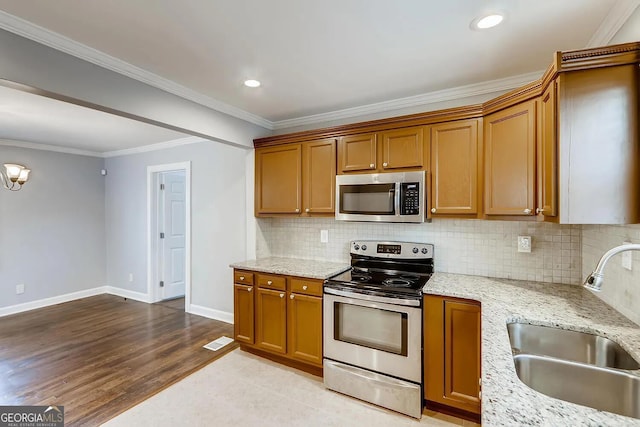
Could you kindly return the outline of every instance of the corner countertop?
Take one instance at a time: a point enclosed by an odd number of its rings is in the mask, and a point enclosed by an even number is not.
[[[331,262],[293,258],[270,257],[230,264],[230,267],[235,268],[275,274],[295,276],[319,279],[327,279],[343,272],[350,268],[350,264]]]
[[[441,273],[435,273],[427,283],[422,293],[473,299],[481,302],[482,368],[482,426],[489,426],[640,426],[640,420],[594,409],[549,397],[533,390],[520,381],[516,374],[506,324],[516,321],[600,334],[616,341],[636,359],[640,361],[640,327],[635,324],[580,286],[563,285]]]

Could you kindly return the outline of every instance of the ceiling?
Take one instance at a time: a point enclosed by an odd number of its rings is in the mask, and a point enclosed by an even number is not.
[[[5,22],[8,17],[38,30],[41,43],[43,32],[82,58],[88,47],[101,57],[100,63],[128,75],[144,75],[144,80],[166,90],[272,129],[324,121],[350,108],[354,115],[388,110],[402,99],[414,104],[427,103],[427,95],[454,88],[458,99],[469,94],[464,87],[491,82],[492,91],[509,89],[521,84],[514,76],[529,78],[547,67],[554,51],[576,49],[607,43],[640,2],[636,0],[453,0],[442,1],[408,0],[393,2],[386,0],[325,0],[321,1],[275,0],[114,0],[107,1],[47,0],[18,1],[0,0],[0,11]],[[485,31],[471,30],[470,22],[484,13],[499,11],[507,16],[502,25]],[[261,80],[262,86],[256,89],[245,88],[242,83],[249,78]]]

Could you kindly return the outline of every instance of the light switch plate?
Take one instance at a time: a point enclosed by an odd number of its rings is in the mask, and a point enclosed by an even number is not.
[[[517,240],[518,246],[518,252],[529,253],[531,252],[531,243],[532,241],[531,236],[518,236]]]
[[[321,230],[320,233],[320,242],[323,243],[328,243],[328,230]]]
[[[632,251],[626,251],[621,253],[622,261],[622,266],[623,268],[631,271],[632,269]],[[628,241],[624,241],[623,245],[633,244],[632,243]]]
[[[23,284],[19,284],[17,285],[16,286],[16,294],[23,294],[25,291],[25,285]]]

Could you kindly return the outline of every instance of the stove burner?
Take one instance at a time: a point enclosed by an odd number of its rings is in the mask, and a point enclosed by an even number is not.
[[[367,282],[371,280],[371,276],[367,274],[361,273],[357,273],[353,272],[351,277],[353,281],[358,282]]]
[[[382,284],[386,286],[399,287],[410,287],[413,281],[409,280],[400,278],[390,278],[383,281]]]

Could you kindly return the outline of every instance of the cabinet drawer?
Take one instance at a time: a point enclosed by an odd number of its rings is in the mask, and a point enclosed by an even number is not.
[[[245,284],[253,285],[254,281],[254,273],[246,271],[238,270],[234,270],[234,283]]]
[[[323,290],[322,286],[324,281],[317,281],[308,279],[292,278],[290,291],[294,293],[306,294],[309,295],[322,296]]]
[[[280,290],[285,291],[286,289],[286,279],[285,277],[270,275],[257,275],[258,286],[264,288]]]

